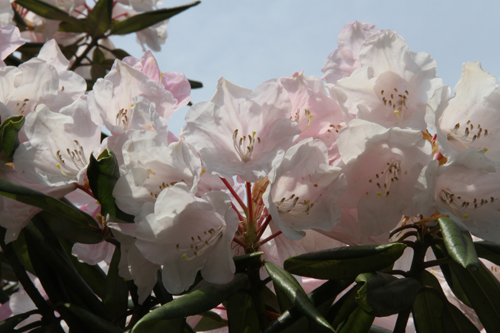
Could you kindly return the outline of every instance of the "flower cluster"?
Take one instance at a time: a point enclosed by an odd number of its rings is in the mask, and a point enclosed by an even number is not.
[[[95,217],[108,243],[100,249],[100,258],[110,260],[116,243],[120,243],[119,275],[135,282],[141,304],[146,301],[160,277],[169,294],[183,294],[196,282],[198,272],[206,282],[220,284],[231,282],[235,272],[233,256],[262,251],[266,260],[280,265],[290,256],[346,245],[387,244],[391,230],[413,224],[424,224],[437,216],[450,216],[460,227],[485,240],[495,241],[499,238],[500,190],[498,134],[495,127],[500,127],[500,89],[495,78],[474,61],[463,65],[462,75],[450,98],[450,90],[436,75],[436,63],[428,53],[411,51],[403,38],[393,31],[377,29],[373,24],[356,22],[345,26],[338,37],[338,48],[329,55],[322,69],[326,81],[300,72],[288,77],[268,80],[252,91],[221,78],[211,100],[194,104],[187,112],[184,128],[178,138],[167,129],[170,116],[190,102],[190,83],[182,73],[161,72],[151,52],[147,52],[139,59],[129,57],[115,61],[111,70],[86,93],[86,81],[73,71],[58,45],[70,37],[59,33],[47,35],[50,23],[30,12],[33,29],[21,36],[45,43],[38,56],[17,67],[1,65],[0,114],[2,121],[23,115],[25,122],[18,135],[19,145],[13,154],[1,153],[0,178],[60,198],[65,197]],[[103,199],[94,189],[89,165],[110,154],[115,157],[118,173],[111,198],[120,214],[112,213],[94,203]],[[0,225],[6,229],[5,243],[12,242],[40,209],[2,196]],[[0,31],[0,54],[3,60],[22,44],[17,28],[3,25]],[[122,17],[154,7],[157,1],[131,1],[125,5],[117,3],[113,10]],[[95,262],[95,245],[75,244],[73,251],[81,260]],[[141,38],[155,50],[158,38],[167,37],[163,24]],[[78,18],[84,3],[55,1],[57,6]],[[101,141],[101,127],[105,126],[112,134]]]

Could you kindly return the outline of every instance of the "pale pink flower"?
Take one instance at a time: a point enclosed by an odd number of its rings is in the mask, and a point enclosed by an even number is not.
[[[350,76],[354,71],[360,67],[359,55],[362,44],[375,35],[379,33],[378,27],[371,23],[362,23],[355,21],[356,22],[346,24],[342,29],[337,40],[338,48],[329,55],[321,71],[326,74],[321,78],[329,83],[335,84],[341,78]]]
[[[271,168],[272,160],[285,149],[289,148],[300,133],[300,129],[296,122],[289,119],[291,105],[289,99],[282,86],[275,81],[269,81],[262,84],[253,92],[248,89],[235,85],[226,80],[221,78],[218,83],[218,90],[209,102],[199,103],[190,108],[186,116],[186,124],[183,130],[183,135],[188,143],[192,144],[195,148],[199,152],[207,172],[228,178],[238,175],[246,181],[255,181],[266,176]]]
[[[6,66],[3,60],[18,48],[26,42],[20,40],[20,33],[19,29],[15,26],[11,25],[3,26],[0,23],[0,67]]]

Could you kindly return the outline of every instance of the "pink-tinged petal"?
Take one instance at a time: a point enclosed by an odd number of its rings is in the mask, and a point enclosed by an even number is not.
[[[20,39],[20,33],[19,29],[15,26],[11,25],[3,26],[3,24],[0,28],[0,67],[4,66],[3,60],[12,53],[18,48],[25,43],[25,42]]]

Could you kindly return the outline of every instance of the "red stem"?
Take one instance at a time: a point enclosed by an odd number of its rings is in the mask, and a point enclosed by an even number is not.
[[[276,232],[272,234],[272,235],[265,239],[259,242],[259,246],[260,246],[273,239],[283,233],[280,230]]]
[[[128,15],[128,12],[124,12],[126,13],[123,13],[112,18],[112,20],[115,20],[120,17]]]
[[[235,237],[233,239],[234,243],[235,242],[242,246],[243,248],[247,248],[247,245],[242,241]]]
[[[89,195],[93,198],[95,199],[95,197],[91,191],[87,188],[86,187],[79,184],[76,184],[75,182],[76,187]]]
[[[246,213],[247,210],[247,207],[239,196],[234,189],[225,178],[220,177],[220,178],[225,185]]]
[[[247,182],[245,182],[247,198],[248,212],[248,222],[246,222],[250,224],[254,222],[253,217],[254,213],[253,209],[253,205],[251,191],[251,183]]]
[[[241,214],[237,208],[234,204],[235,203],[231,202],[232,207],[237,214],[239,218],[239,221],[244,221],[244,217]]]
[[[261,217],[258,222],[258,227],[260,228],[261,225],[264,220],[269,214],[267,208],[264,208],[264,210],[261,216]]]
[[[258,233],[256,237],[256,241],[258,241],[264,232],[268,225],[272,219],[271,215],[268,215],[265,220],[260,227]]]

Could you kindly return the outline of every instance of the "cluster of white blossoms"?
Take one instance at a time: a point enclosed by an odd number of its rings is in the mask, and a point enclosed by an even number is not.
[[[53,39],[47,42],[38,56],[17,67],[0,66],[0,113],[2,121],[13,115],[23,115],[27,120],[19,135],[21,143],[11,161],[5,158],[0,168],[0,177],[60,198],[76,190],[68,198],[94,215],[101,210],[93,204],[86,171],[92,154],[96,158],[107,148],[114,152],[120,167],[120,177],[113,191],[116,204],[122,211],[135,217],[134,223],[127,223],[108,216],[99,220],[121,244],[120,275],[136,282],[141,302],[151,294],[161,268],[164,287],[173,294],[183,293],[193,284],[198,273],[209,283],[229,283],[235,271],[233,255],[263,250],[267,260],[280,263],[289,256],[346,244],[350,245],[388,243],[389,232],[401,224],[425,220],[444,213],[482,239],[495,241],[499,238],[500,196],[499,162],[500,90],[496,78],[483,70],[478,62],[466,63],[452,98],[449,89],[436,75],[436,63],[428,53],[411,51],[403,38],[391,30],[380,31],[372,24],[355,22],[344,27],[338,38],[338,49],[331,53],[323,66],[324,80],[301,73],[264,82],[252,91],[220,78],[212,100],[194,104],[187,112],[185,125],[178,139],[167,127],[171,115],[190,102],[190,84],[182,73],[161,72],[152,54],[147,51],[141,59],[129,57],[115,61],[112,69],[87,93],[84,79],[68,70],[69,63]],[[6,242],[14,240],[38,209],[2,197],[2,218],[0,224],[7,229]],[[0,54],[3,59],[20,45],[19,34],[13,27],[1,27]],[[84,246],[79,245],[74,251],[84,261],[86,256]],[[101,128],[103,124],[112,134],[101,142]]]

